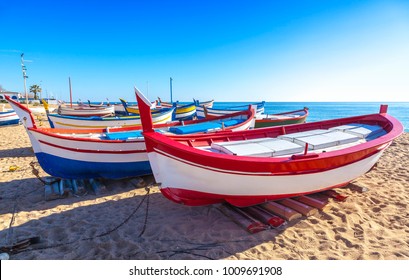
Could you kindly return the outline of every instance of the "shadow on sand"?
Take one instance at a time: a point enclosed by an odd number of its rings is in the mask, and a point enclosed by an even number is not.
[[[24,251],[11,255],[11,259],[113,259],[117,260],[132,259],[224,259],[266,242],[274,242],[277,235],[293,224],[300,222],[302,218],[292,222],[280,229],[271,229],[251,235],[222,214],[217,205],[192,207],[176,204],[166,199],[156,186],[150,188],[150,194],[143,188],[135,188],[135,184],[125,180],[107,182],[98,194],[89,193],[80,197],[70,195],[66,198],[49,201],[44,200],[44,187],[37,179],[13,180],[16,190],[14,195],[3,196],[0,210],[0,214],[5,215],[6,225],[14,218],[14,225],[0,231],[0,246],[8,246],[19,240],[32,237],[40,237],[40,242],[29,247]],[[37,213],[31,215],[32,210]],[[4,187],[0,185],[0,191]]]
[[[2,150],[0,150],[0,158],[13,157],[31,157],[35,156],[35,155],[32,148],[30,147],[23,147],[21,148],[17,148]]]

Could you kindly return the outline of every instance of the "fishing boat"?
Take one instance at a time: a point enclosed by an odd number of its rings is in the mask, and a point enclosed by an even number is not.
[[[160,97],[158,97],[159,105],[161,107],[172,107],[179,103],[178,101],[174,102],[170,102],[162,101]]]
[[[57,112],[59,115],[66,116],[87,117],[99,116],[102,117],[107,116],[111,116],[115,115],[115,109],[113,105],[107,106],[92,106],[80,105],[82,106],[59,105]]]
[[[92,116],[94,117],[87,117],[65,116],[58,114],[47,114],[48,119],[51,127],[54,128],[67,128],[84,129],[95,128],[118,127],[129,127],[139,125],[141,124],[139,115],[120,116],[104,117]],[[153,113],[153,124],[160,124],[167,123],[171,121],[173,116],[174,108],[164,108]],[[48,106],[44,101],[44,105],[48,107]]]
[[[119,104],[114,104],[115,112],[116,115],[129,115],[130,113],[133,114],[139,114],[138,107],[137,105],[128,105],[128,104],[124,99],[120,98],[121,103]],[[155,109],[157,105],[157,101],[153,101],[155,102],[152,102],[151,109]],[[128,111],[124,108],[127,108],[135,111],[130,112]]]
[[[197,107],[201,107],[212,108],[214,103],[214,100],[204,101],[200,102],[199,100],[195,100],[194,98],[194,101]]]
[[[377,163],[383,152],[403,131],[403,126],[399,121],[387,113],[387,105],[381,105],[379,113],[315,122],[276,127],[262,128],[244,131],[206,135],[196,135],[174,138],[153,131],[149,108],[150,101],[136,88],[147,151],[155,179],[163,195],[174,202],[187,205],[204,205],[225,202],[241,207],[256,205],[271,200],[281,199],[314,193],[347,185],[351,181],[368,172]]]
[[[4,104],[2,104],[0,114],[0,126],[16,124],[20,123],[19,122],[19,118],[15,111],[13,110],[8,110],[4,109]]]
[[[27,131],[34,151],[39,163],[45,172],[56,177],[71,179],[109,178],[116,179],[151,174],[151,169],[146,151],[144,140],[140,126],[121,128],[89,129],[82,130],[76,129],[63,129],[38,127],[30,110],[21,104],[7,99],[10,104],[20,117]],[[155,125],[155,129],[160,133],[172,135],[183,135],[191,133],[206,133],[225,130],[234,131],[247,129],[254,126],[254,110],[249,110],[242,114],[237,114],[211,121],[185,121],[168,124]]]
[[[181,104],[178,102],[172,103],[168,102],[164,102],[158,97],[159,102],[159,106],[163,108],[167,108],[176,107],[175,113],[174,120],[191,120],[195,118],[196,118],[197,109],[196,104],[195,102],[187,104]]]
[[[196,116],[196,107],[195,103],[191,103],[189,104],[176,106],[174,118],[174,120],[191,120],[195,118]]]
[[[215,117],[233,113],[241,110],[245,110],[249,105],[254,105],[257,107],[256,116],[261,117],[261,116],[264,112],[265,103],[263,100],[262,102],[247,104],[245,105],[231,106],[224,108],[213,108],[202,106],[197,106],[196,110],[196,114],[198,118]]]
[[[259,115],[256,119],[255,128],[258,128],[276,126],[294,124],[301,123],[305,123],[307,118],[309,114],[308,108],[304,107],[303,109],[287,112],[271,114],[263,114]]]
[[[308,108],[304,107],[303,109],[286,112],[271,114],[265,114],[260,113],[256,115],[255,128],[269,127],[301,123],[305,123],[307,118],[309,114]],[[218,109],[212,109],[204,108],[204,114],[205,118],[209,119],[231,112],[230,110]],[[208,112],[211,111],[211,113]]]

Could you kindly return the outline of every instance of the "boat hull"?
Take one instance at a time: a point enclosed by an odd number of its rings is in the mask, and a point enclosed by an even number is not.
[[[152,173],[150,165],[148,160],[141,161],[119,162],[105,162],[83,161],[55,156],[51,154],[39,152],[41,153],[35,153],[37,160],[45,172],[56,177],[70,179],[89,179],[93,178],[116,179],[147,175]]]
[[[201,164],[193,161],[189,161],[185,158],[180,158],[155,149],[155,152],[148,153],[156,181],[161,183],[161,192],[169,199],[175,202],[193,206],[225,202],[242,207],[259,204],[269,200],[280,199],[313,193],[341,186],[369,171],[379,159],[385,146],[378,150],[371,155],[350,163],[323,171],[313,172],[306,172],[295,175],[296,171],[285,174],[281,172],[274,173],[274,165],[267,165],[257,171],[250,172],[230,170],[226,170]],[[312,161],[303,168],[306,170],[314,170],[316,163]],[[330,166],[341,159],[332,159],[323,165]]]
[[[76,139],[60,136],[57,134],[48,134],[35,129],[28,128],[28,133],[36,156],[41,167],[50,175],[62,178],[73,179],[106,178],[114,179],[145,175],[152,173],[143,139],[129,142],[123,141],[104,141],[81,138]]]
[[[246,110],[246,107],[238,108],[237,109],[233,108],[220,109],[201,106],[197,106],[196,110],[196,114],[198,118],[208,118],[219,117],[225,115],[230,114],[241,111],[242,110]],[[256,113],[256,116],[261,116],[264,112],[264,103],[260,103],[258,104],[254,104],[257,105]]]
[[[137,116],[106,117],[104,118],[98,117],[84,118],[69,116],[64,116],[56,114],[49,114],[48,118],[51,127],[56,128],[86,129],[95,128],[121,127],[141,126],[140,116]],[[163,124],[171,121],[172,119],[173,109],[163,113],[153,115],[153,119],[155,124]]]
[[[8,111],[4,112],[0,112],[0,126],[3,126],[17,124],[19,123],[19,118],[15,111]]]
[[[58,109],[58,114],[68,116],[87,117],[98,116],[102,117],[103,116],[107,116],[114,115],[115,111],[114,106],[100,107],[94,107],[86,106],[88,107],[73,106],[75,107],[60,106]]]

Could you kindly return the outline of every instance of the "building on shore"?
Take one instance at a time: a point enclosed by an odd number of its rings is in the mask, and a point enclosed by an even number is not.
[[[4,91],[0,91],[0,102],[4,101],[5,102],[6,98],[5,100],[5,95],[7,95],[11,97],[12,99],[17,100],[21,99],[23,97],[20,93],[16,92]]]

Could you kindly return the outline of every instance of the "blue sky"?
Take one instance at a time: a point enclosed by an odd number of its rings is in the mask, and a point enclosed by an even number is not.
[[[122,98],[135,102],[133,91],[134,84],[153,100],[158,96],[165,100],[169,99],[169,77],[173,78],[173,100],[189,101],[193,98],[201,100],[234,101],[409,101],[409,1],[347,1],[261,1],[257,0],[247,1],[137,1],[57,1],[54,6],[48,1],[24,1],[1,1],[0,85],[6,90],[24,92],[24,87],[19,54],[24,53],[27,69],[27,85],[39,84],[43,89],[43,94],[53,95],[60,99],[69,100],[68,76],[72,80],[73,99],[102,101],[109,97],[112,102]]]

